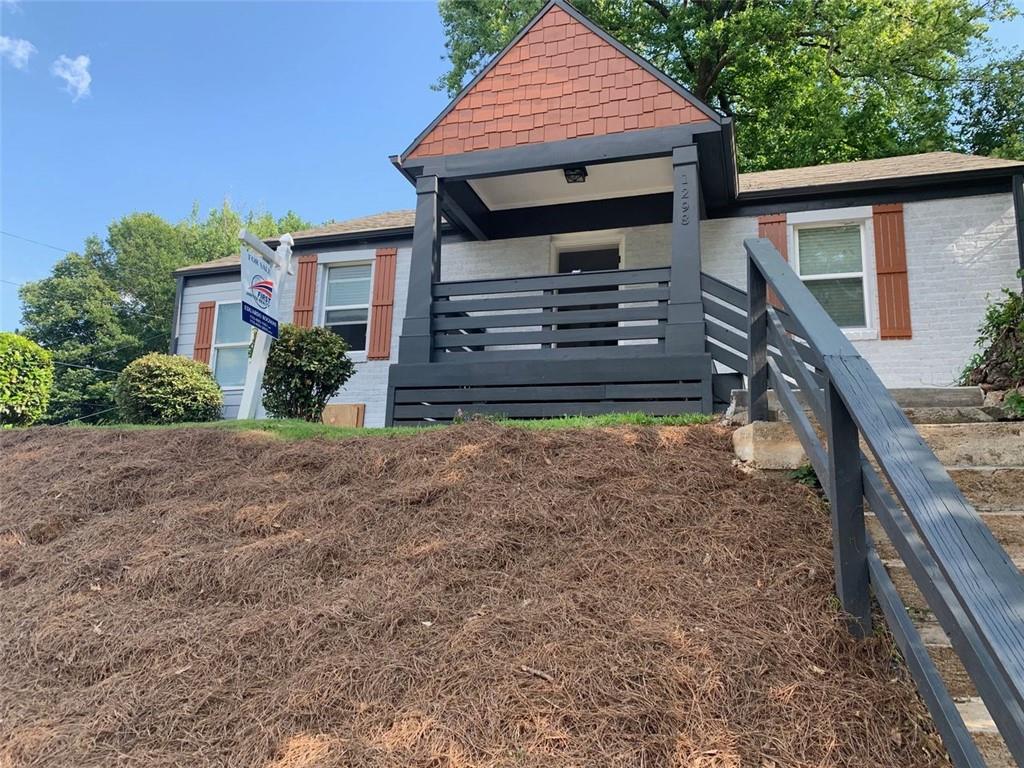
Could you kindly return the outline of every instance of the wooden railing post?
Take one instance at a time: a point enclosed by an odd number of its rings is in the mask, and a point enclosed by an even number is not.
[[[765,279],[748,254],[747,263],[748,332],[748,422],[768,420],[768,396],[767,338],[768,332],[767,299],[767,287]]]
[[[432,356],[432,341],[431,312],[433,283],[439,279],[441,238],[440,228],[441,216],[439,201],[440,188],[438,178],[434,176],[423,176],[418,178],[416,184],[417,198],[407,295],[406,312],[399,344],[399,363],[429,363]]]
[[[857,428],[847,408],[830,380],[826,385],[828,462],[829,474],[827,485],[831,514],[836,591],[843,609],[851,618],[850,631],[859,638],[871,634],[868,560],[863,505],[863,483],[861,467],[861,453]]]

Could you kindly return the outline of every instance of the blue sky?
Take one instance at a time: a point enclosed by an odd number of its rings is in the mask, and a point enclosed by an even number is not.
[[[0,65],[0,230],[67,249],[80,249],[85,236],[105,233],[108,223],[134,210],[151,210],[173,221],[186,217],[195,201],[206,211],[228,196],[236,208],[266,209],[278,216],[290,207],[311,221],[342,218],[415,205],[411,186],[389,163],[447,103],[446,96],[429,88],[444,70],[442,29],[434,1],[357,3],[157,2],[25,2],[0,8],[0,36],[29,42],[35,49],[21,70],[13,65],[11,52]],[[20,317],[15,284],[45,276],[62,252],[0,235],[0,329],[15,329]],[[75,98],[83,82],[80,56],[88,57],[89,90]],[[53,74],[50,68],[60,59],[68,80]]]
[[[0,0],[0,230],[63,249],[80,249],[86,235],[104,234],[108,223],[132,211],[153,211],[174,222],[187,216],[196,201],[204,212],[228,197],[237,209],[265,209],[277,215],[291,208],[310,220],[341,219],[415,204],[411,186],[388,164],[387,156],[401,151],[444,106],[448,98],[429,87],[443,71],[443,36],[435,2],[41,2]],[[15,329],[20,317],[15,284],[46,276],[61,251],[0,234],[0,329]],[[1024,20],[994,29],[996,40],[1005,45],[1024,44]]]

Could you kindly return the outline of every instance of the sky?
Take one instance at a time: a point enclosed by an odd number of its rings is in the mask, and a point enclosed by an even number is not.
[[[204,213],[228,198],[237,210],[266,210],[278,216],[291,209],[310,221],[337,220],[414,205],[413,187],[391,167],[387,156],[399,153],[445,107],[447,96],[430,88],[445,69],[442,28],[434,0],[357,2],[61,2],[0,0],[0,233],[0,297],[0,330],[16,329],[20,318],[16,285],[46,276],[64,250],[80,250],[87,235],[104,235],[108,224],[132,211],[152,211],[173,222],[187,217],[196,203]],[[992,35],[1002,45],[1024,45],[1024,20],[995,27]]]
[[[3,2],[0,11],[0,228],[0,310],[0,330],[13,330],[20,320],[16,284],[45,277],[63,252],[53,248],[79,250],[88,234],[104,235],[110,222],[133,211],[152,211],[174,222],[188,216],[195,202],[205,212],[229,198],[236,209],[268,210],[278,217],[291,208],[310,221],[338,220],[416,204],[412,186],[389,164],[388,155],[399,154],[446,105],[447,96],[430,88],[444,70],[442,29],[435,2]]]

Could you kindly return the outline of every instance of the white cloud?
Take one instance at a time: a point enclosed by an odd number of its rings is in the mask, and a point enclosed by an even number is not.
[[[0,36],[0,56],[7,59],[16,69],[23,69],[27,68],[29,57],[37,51],[34,45],[26,40],[4,36]]]
[[[74,101],[90,94],[90,87],[92,79],[89,69],[91,59],[85,55],[79,55],[73,59],[65,55],[61,55],[51,66],[51,74],[62,79],[66,82],[66,90],[71,93]]]
[[[20,0],[0,0],[0,5],[14,12],[21,13]]]

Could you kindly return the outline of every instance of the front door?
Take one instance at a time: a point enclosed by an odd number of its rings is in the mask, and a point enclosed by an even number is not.
[[[558,271],[561,275],[591,271],[618,269],[620,264],[620,251],[616,248],[599,248],[558,252]],[[606,323],[588,323],[560,324],[556,327],[563,329],[617,327],[616,321]],[[618,344],[613,340],[581,342],[568,342],[558,343],[559,347],[611,346]],[[615,309],[618,303],[580,306],[574,309],[582,310]],[[594,288],[561,288],[558,293],[574,293],[594,291]]]

